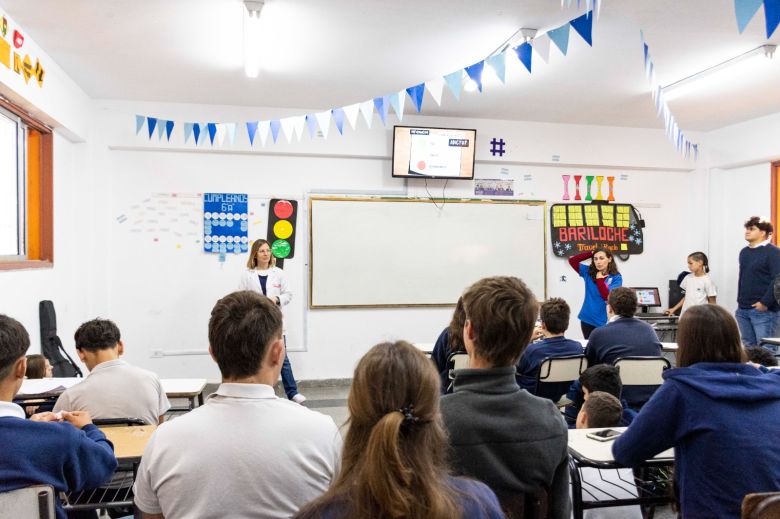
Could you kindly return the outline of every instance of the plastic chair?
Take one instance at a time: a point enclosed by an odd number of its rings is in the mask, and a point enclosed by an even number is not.
[[[38,518],[43,519],[55,519],[54,489],[48,485],[35,485],[11,491],[0,493],[0,519]]]
[[[454,383],[454,377],[455,379],[454,370],[465,369],[469,367],[469,359],[467,353],[463,352],[454,352],[449,355],[447,362],[449,379],[450,383],[446,392],[450,392]]]
[[[556,403],[558,403],[574,381],[578,380],[581,373],[587,369],[588,365],[587,358],[583,355],[570,355],[572,356],[554,357],[549,357],[544,359],[541,364],[537,376],[537,382],[535,392],[536,396],[549,399]]]
[[[618,368],[623,389],[622,397],[626,400],[631,407],[638,409],[647,402],[658,387],[663,384],[663,372],[672,366],[666,358],[657,356],[635,357],[630,356],[616,359],[613,365]]]

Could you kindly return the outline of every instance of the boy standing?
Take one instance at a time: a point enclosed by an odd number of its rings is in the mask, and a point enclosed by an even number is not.
[[[745,224],[745,239],[749,244],[741,250],[739,257],[738,306],[735,314],[744,346],[756,346],[762,338],[775,337],[780,307],[774,297],[773,282],[780,272],[780,249],[772,244],[773,224],[754,215]]]

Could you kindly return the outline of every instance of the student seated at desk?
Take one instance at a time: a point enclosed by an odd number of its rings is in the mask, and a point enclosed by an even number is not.
[[[570,390],[568,397],[572,400],[573,404],[566,407],[564,414],[571,428],[575,427],[577,417],[583,405],[588,399],[590,394],[594,392],[605,392],[615,397],[621,403],[622,413],[619,421],[616,425],[624,427],[630,425],[637,414],[636,410],[631,409],[626,401],[621,399],[622,391],[622,385],[618,368],[604,363],[590,367],[579,376],[578,384],[574,384]]]
[[[452,387],[449,375],[449,370],[448,359],[451,354],[457,352],[465,352],[463,341],[463,327],[465,318],[465,314],[463,308],[462,298],[459,298],[457,303],[449,326],[443,330],[437,339],[435,344],[431,353],[431,360],[435,363],[441,382],[440,390],[441,394],[452,393]]]
[[[700,305],[689,309],[680,319],[678,333],[677,368],[665,371],[663,375],[665,382],[642,409],[627,431],[614,442],[613,451],[615,461],[626,466],[635,466],[669,448],[675,448],[675,481],[683,518],[739,518],[743,497],[749,493],[777,491],[780,487],[780,451],[776,442],[780,436],[780,373],[763,373],[751,365],[746,364],[736,321],[730,313],[716,305]]]
[[[61,492],[74,491],[98,486],[110,479],[117,465],[112,446],[105,436],[91,421],[89,414],[84,412],[63,413],[64,424],[52,413],[37,414],[27,421],[21,407],[12,403],[12,398],[19,390],[25,375],[26,363],[25,353],[29,346],[29,337],[23,326],[17,321],[5,315],[0,316],[0,493],[39,484],[50,485],[54,488],[56,497]],[[58,519],[65,519],[66,515],[59,500],[55,497],[56,511]]]
[[[636,490],[633,473],[630,469],[600,469],[584,467],[580,469],[583,490],[594,500],[608,500],[631,498],[636,497]],[[615,427],[619,425],[624,408],[616,397],[608,393],[600,391],[595,391],[590,393],[577,416],[576,423],[576,429]],[[583,515],[585,519],[641,519],[642,515],[639,505],[591,509],[585,510]]]
[[[433,368],[423,354],[406,341],[375,345],[360,361],[355,371],[348,399],[350,418],[339,475],[327,493],[300,512],[295,519],[345,518],[496,519],[504,517],[495,494],[485,484],[469,479],[449,476],[446,461],[446,438],[439,409],[438,381]]]
[[[94,419],[124,418],[139,418],[148,424],[163,423],[165,413],[171,407],[157,375],[150,371],[132,366],[120,359],[124,352],[124,347],[118,327],[111,320],[95,319],[82,324],[75,333],[75,345],[79,357],[86,365],[90,372],[84,381],[69,388],[60,395],[53,409],[55,413],[62,410],[75,411],[88,411]]]
[[[778,366],[778,361],[776,356],[768,350],[760,346],[750,347],[744,348],[749,362],[755,364],[759,369],[769,367],[774,367]],[[761,370],[765,372],[765,369]]]
[[[544,337],[542,341],[530,344],[522,355],[517,366],[517,381],[519,386],[534,394],[540,367],[544,359],[551,357],[559,357],[575,355],[582,355],[583,350],[580,342],[564,338],[570,316],[570,308],[566,301],[560,298],[551,298],[541,304],[540,311],[541,326],[539,330]],[[565,391],[561,391],[553,401],[557,402]]]
[[[538,310],[538,305],[532,292],[520,279],[513,277],[489,277],[476,282],[463,295],[465,313],[464,342],[469,358],[470,368],[456,371],[453,394],[441,397],[442,414],[449,436],[454,474],[475,478],[487,484],[507,507],[522,494],[537,494],[542,487],[550,494],[549,518],[554,519],[568,519],[570,512],[567,437],[567,429],[559,411],[550,400],[537,397],[521,390],[516,381],[516,365],[531,336]]]
[[[285,357],[281,310],[268,298],[256,292],[240,290],[220,299],[213,308],[208,326],[209,352],[218,365],[222,376],[222,383],[204,405],[159,427],[148,442],[139,467],[134,489],[136,506],[149,518],[187,518],[212,519],[232,517],[290,518],[305,504],[322,495],[332,483],[339,462],[342,440],[333,419],[286,399],[276,397],[273,386],[279,379]]]

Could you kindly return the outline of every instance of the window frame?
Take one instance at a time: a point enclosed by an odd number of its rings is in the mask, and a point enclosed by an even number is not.
[[[0,260],[0,271],[42,268],[52,268],[54,263],[53,238],[53,138],[52,129],[36,119],[22,108],[0,97],[0,108],[18,118],[26,130],[24,143],[20,143],[20,152],[19,157],[23,157],[26,172],[21,205],[24,209],[20,216],[24,223],[24,235],[22,239],[25,245],[25,254],[21,256],[3,256]]]

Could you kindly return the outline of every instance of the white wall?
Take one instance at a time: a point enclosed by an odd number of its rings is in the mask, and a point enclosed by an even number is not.
[[[236,147],[213,151],[210,145],[185,145],[178,127],[169,143],[134,135],[134,113],[178,120],[226,121],[287,115],[295,111],[115,102],[102,102],[96,126],[102,129],[90,147],[94,156],[96,177],[107,185],[95,189],[99,234],[105,237],[107,257],[99,286],[106,303],[104,315],[116,320],[123,330],[129,360],[166,376],[206,376],[217,380],[217,369],[205,355],[151,358],[151,351],[207,350],[207,320],[214,301],[234,288],[246,258],[228,255],[224,264],[202,253],[193,231],[200,235],[201,203],[198,192],[247,192],[256,203],[275,195],[303,199],[310,193],[407,193],[411,196],[426,196],[424,184],[390,178],[391,133],[376,118],[370,131],[361,120],[359,129],[340,137],[333,126],[328,140],[304,138],[299,144],[280,143],[251,151],[240,127]],[[617,201],[637,203],[646,221],[646,253],[620,265],[627,284],[660,286],[666,300],[665,286],[684,266],[693,232],[678,223],[690,217],[685,194],[695,177],[660,131],[500,121],[405,117],[404,123],[478,128],[477,178],[514,178],[518,198],[560,201],[563,193],[562,174],[614,175]],[[305,304],[307,287],[305,206],[301,208],[296,258],[284,265],[296,293],[287,313],[290,354],[297,379],[348,378],[361,354],[380,340],[402,338],[418,342],[432,342],[448,322],[452,308],[412,309],[308,310]],[[583,296],[583,284],[565,261],[548,254],[547,267],[548,296],[561,296],[572,302],[575,315]],[[505,139],[510,152],[502,159],[490,157],[488,141],[493,137]],[[472,182],[449,182],[445,196],[473,196]],[[266,223],[261,213],[249,219],[262,220],[250,227],[250,238],[264,236]],[[432,195],[441,196],[443,181],[430,181],[428,187]],[[559,155],[561,162],[578,166],[555,164],[551,155]],[[575,316],[571,335],[580,335]]]

